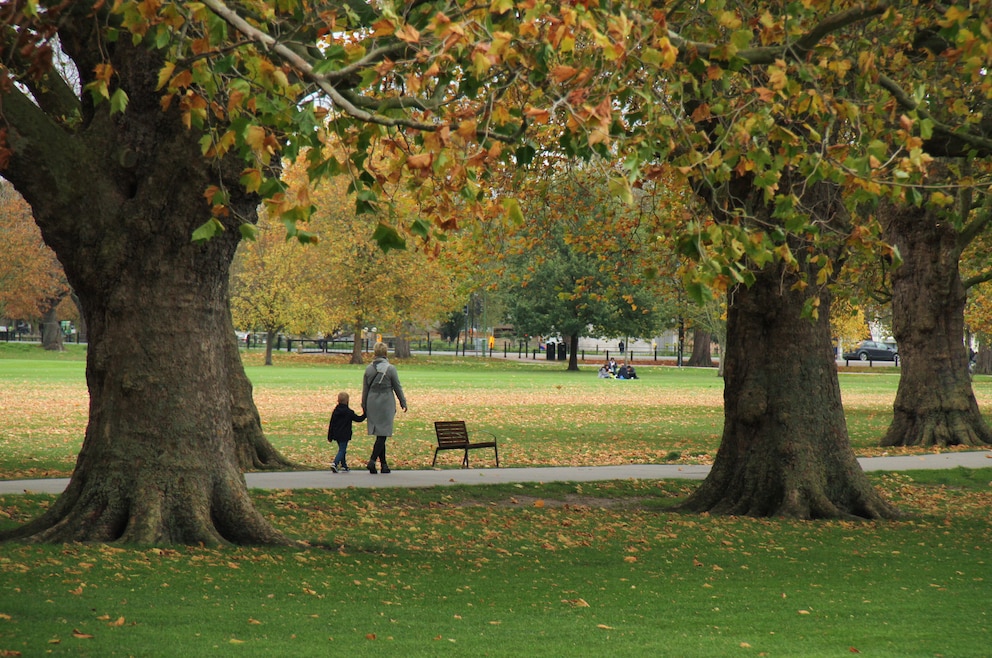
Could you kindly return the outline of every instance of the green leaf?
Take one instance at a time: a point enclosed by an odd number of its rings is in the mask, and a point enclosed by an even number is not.
[[[111,114],[119,113],[123,114],[127,107],[129,99],[126,93],[123,89],[119,88],[112,93],[110,100],[110,104]]]
[[[516,198],[505,198],[502,202],[503,207],[507,217],[514,225],[519,226],[523,225],[524,219],[519,203]]]
[[[419,218],[411,224],[410,229],[413,234],[425,239],[429,237],[431,228],[431,224]]]
[[[212,218],[193,231],[192,240],[195,243],[202,243],[220,234],[224,231],[224,227],[217,218]]]
[[[258,229],[256,225],[248,223],[243,223],[239,225],[239,229],[242,239],[253,241],[257,240],[258,233]]]
[[[406,242],[393,227],[380,223],[376,228],[372,236],[383,252],[387,252],[392,249],[402,250],[406,250]]]

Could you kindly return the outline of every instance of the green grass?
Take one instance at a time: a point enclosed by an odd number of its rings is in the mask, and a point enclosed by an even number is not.
[[[718,448],[723,423],[722,382],[713,370],[641,365],[639,381],[626,382],[597,379],[594,366],[583,366],[581,372],[565,372],[563,363],[521,362],[435,355],[398,363],[411,411],[398,416],[396,434],[389,444],[390,457],[397,468],[427,468],[433,455],[433,421],[445,419],[465,419],[471,429],[496,433],[501,443],[501,459],[508,466],[588,465],[635,463],[709,463]],[[82,349],[61,356],[45,353],[37,345],[0,343],[0,406],[5,412],[5,422],[0,425],[0,477],[66,476],[71,472],[86,424],[88,404]],[[339,390],[351,392],[353,407],[359,404],[362,367],[349,365],[339,358],[277,353],[275,367],[261,366],[261,351],[254,351],[246,357],[246,372],[252,381],[266,434],[275,447],[304,468],[324,469],[334,455],[325,440],[326,422]],[[891,368],[860,372],[841,372],[840,378],[852,447],[860,457],[881,454],[877,444],[888,426],[898,381],[898,372]],[[992,406],[992,379],[977,377],[974,386],[983,410]],[[351,450],[357,454],[371,450],[370,440],[359,425]],[[441,459],[445,467],[455,467],[454,459]]]
[[[556,483],[404,490],[255,492],[257,506],[289,535],[312,543],[308,550],[244,548],[121,549],[102,546],[0,546],[0,568],[6,591],[0,607],[0,649],[31,655],[177,655],[247,655],[658,656],[840,656],[855,650],[874,656],[983,656],[992,642],[988,587],[992,572],[988,515],[990,468],[965,476],[951,471],[948,485],[919,484],[906,474],[873,476],[885,492],[906,504],[925,497],[936,507],[903,522],[857,524],[683,516],[666,510],[695,484],[656,482]],[[6,528],[48,504],[52,496],[5,497]]]
[[[696,483],[640,481],[529,484],[402,490],[253,491],[257,506],[283,533],[310,545],[300,549],[0,545],[0,655],[146,656],[325,656],[728,656],[984,656],[992,654],[992,554],[992,468],[870,475],[883,493],[911,515],[901,522],[806,522],[682,515],[669,511]],[[508,466],[708,459],[720,439],[722,383],[713,372],[643,367],[641,382],[598,381],[591,367],[572,374],[553,364],[516,364],[442,357],[398,364],[411,405],[389,446],[393,459],[407,467],[425,467],[431,454],[430,421],[455,416],[499,433]],[[0,347],[0,477],[69,473],[85,424],[87,402],[81,355],[40,356],[17,345],[16,353]],[[323,436],[337,390],[358,394],[362,367],[310,359],[280,358],[275,367],[247,365],[268,435],[278,447],[308,465],[321,466],[332,456]],[[874,443],[887,426],[898,379],[891,371],[840,374],[848,422],[858,454],[877,454]],[[55,496],[0,496],[0,529],[14,527],[42,513]],[[975,388],[983,407],[988,407],[989,379],[977,378]],[[365,451],[367,439],[359,435],[354,450]]]

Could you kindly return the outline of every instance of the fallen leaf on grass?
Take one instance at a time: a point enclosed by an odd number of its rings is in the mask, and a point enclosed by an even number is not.
[[[94,637],[93,635],[81,632],[81,631],[74,629],[72,632],[72,636],[79,639],[93,639]]]
[[[109,622],[107,625],[111,627],[122,627],[125,623],[125,616],[120,616],[117,620]]]
[[[745,642],[741,642],[739,646],[742,648],[751,648],[751,646],[749,643]]]
[[[372,633],[370,633],[365,636],[367,640],[375,640],[376,638],[376,634]]]
[[[799,609],[798,614],[803,615],[808,615],[811,613],[807,610],[800,610]]]
[[[14,650],[0,650],[0,657],[13,657],[22,656],[21,652]]]
[[[248,623],[254,625],[259,625],[263,623],[253,618],[249,618]]]
[[[576,599],[564,599],[560,601],[563,603],[568,604],[574,607],[590,607],[590,604],[581,598]]]
[[[605,630],[613,630],[613,627],[603,624],[597,624],[597,628]]]

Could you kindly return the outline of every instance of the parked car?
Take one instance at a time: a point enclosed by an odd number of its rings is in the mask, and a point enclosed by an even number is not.
[[[860,343],[852,350],[843,354],[844,360],[879,361],[893,361],[897,366],[899,363],[899,358],[897,346],[892,343],[877,341],[865,340]]]

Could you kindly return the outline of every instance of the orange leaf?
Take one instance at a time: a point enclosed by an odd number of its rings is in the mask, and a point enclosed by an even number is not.
[[[72,636],[81,639],[93,639],[94,637],[93,635],[81,632],[81,631],[74,629],[72,632]]]
[[[119,627],[124,625],[125,623],[125,617],[121,616],[116,620],[108,623],[108,626],[115,627]]]

